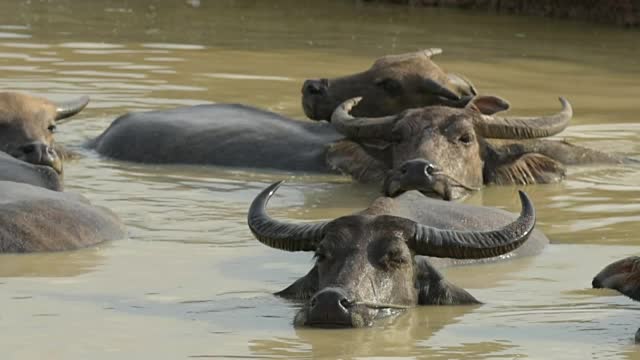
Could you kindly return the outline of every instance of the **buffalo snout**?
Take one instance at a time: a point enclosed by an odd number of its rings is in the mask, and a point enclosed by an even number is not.
[[[320,79],[316,80],[306,80],[303,85],[302,93],[306,95],[326,95],[328,88],[328,79]]]
[[[307,117],[313,120],[319,120],[328,119],[328,118],[336,105],[334,100],[330,99],[329,92],[329,79],[314,79],[312,80],[306,80],[303,84],[302,91],[302,103],[304,112]]]
[[[58,155],[54,149],[45,143],[39,141],[35,141],[19,147],[14,155],[18,159],[37,165],[49,166],[58,172],[59,174],[62,173],[62,163]]]
[[[440,178],[442,169],[437,165],[425,159],[413,159],[405,162],[399,167],[388,172],[383,187],[383,191],[386,196],[394,197],[411,190],[416,190],[427,193],[444,193],[444,185]]]
[[[325,288],[314,295],[310,301],[306,324],[319,327],[347,327],[352,326],[351,309],[353,302],[349,298],[346,292],[340,288]]]

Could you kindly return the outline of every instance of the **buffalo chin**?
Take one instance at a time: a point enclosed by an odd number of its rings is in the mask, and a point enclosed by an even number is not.
[[[448,201],[461,199],[468,195],[468,191],[461,187],[450,184],[444,181],[428,182],[426,180],[424,186],[407,186],[400,181],[392,180],[385,182],[383,191],[386,196],[391,197],[396,197],[407,191],[416,190],[428,197],[433,198],[442,199]]]
[[[373,309],[363,306],[357,306],[350,312],[348,321],[332,321],[328,320],[322,321],[309,319],[308,309],[306,306],[297,312],[292,325],[296,327],[303,327],[325,329],[365,328],[373,326],[376,324],[391,321],[406,311],[402,309],[393,309],[389,308]]]

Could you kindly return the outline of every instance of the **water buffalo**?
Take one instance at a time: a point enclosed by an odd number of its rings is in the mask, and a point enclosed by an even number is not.
[[[0,92],[0,151],[10,155],[17,159],[36,165],[48,166],[61,176],[63,169],[62,162],[67,152],[55,144],[53,135],[57,127],[62,121],[78,113],[87,105],[89,98],[84,96],[74,100],[62,103],[54,103],[48,100],[15,92]],[[7,177],[8,173],[4,172],[0,174],[0,180],[15,180]]]
[[[572,109],[567,99],[561,98],[562,110],[558,113],[550,116],[534,117],[508,117],[491,115],[506,108],[505,101],[499,98],[490,96],[477,96],[462,109],[438,106],[410,109],[396,115],[374,118],[357,118],[349,114],[350,110],[360,99],[347,100],[332,115],[332,126],[354,142],[344,141],[333,144],[327,153],[327,158],[332,167],[363,181],[383,179],[389,170],[402,172],[408,170],[399,166],[412,159],[423,159],[427,165],[419,171],[427,175],[420,191],[428,192],[447,200],[459,198],[485,184],[528,184],[556,182],[565,176],[565,165],[604,163],[623,163],[625,159],[575,145],[562,141],[535,139],[557,134],[566,127],[572,115]],[[385,193],[392,195],[401,188],[392,178],[386,184]],[[366,141],[377,142],[377,146],[366,146]]]
[[[88,200],[77,194],[53,191],[27,184],[5,181],[0,181],[0,240],[0,253],[15,253],[70,250],[93,245],[110,240],[116,240],[124,238],[126,234],[124,226],[117,216],[107,209],[91,205]]]
[[[441,49],[434,48],[406,54],[385,56],[376,60],[369,70],[355,74],[332,79],[306,80],[302,89],[302,106],[307,117],[314,120],[329,120],[335,108],[345,101],[358,95],[364,98],[353,110],[354,115],[375,117],[395,114],[407,109],[435,105],[463,107],[476,92],[474,86],[467,80],[459,75],[452,73],[447,74],[431,60],[432,56],[442,53]]]
[[[640,301],[640,257],[636,256],[633,256],[614,262],[608,265],[595,276],[592,282],[593,288],[607,288],[616,290],[634,300]],[[635,342],[640,344],[640,328],[635,335]]]
[[[434,266],[494,260],[500,258],[538,253],[549,240],[541,233],[535,230],[535,211],[526,194],[520,191],[522,210],[519,217],[501,210],[467,205],[428,198],[415,191],[405,193],[395,198],[383,197],[377,199],[366,209],[354,215],[344,216],[328,222],[297,224],[283,222],[270,218],[266,212],[266,205],[282,182],[277,182],[266,188],[253,200],[248,215],[248,225],[255,237],[265,245],[287,251],[309,251],[315,253],[316,263],[310,272],[276,295],[307,302],[295,317],[294,324],[324,327],[367,327],[376,319],[416,305],[474,304],[478,302],[472,295],[444,279]],[[448,259],[434,259],[427,256]]]
[[[213,104],[177,108],[169,110],[127,114],[115,120],[108,129],[95,139],[89,141],[88,146],[97,150],[100,154],[118,159],[146,163],[162,163],[205,164],[251,168],[266,168],[290,171],[346,173],[360,182],[382,182],[387,171],[391,169],[391,163],[384,162],[391,157],[386,142],[371,137],[360,140],[345,140],[345,136],[335,130],[334,125],[325,123],[295,121],[274,113],[242,105],[226,104]],[[486,103],[482,108],[486,113],[494,109]],[[502,110],[508,106],[502,100],[499,105]],[[401,162],[412,157],[403,156],[397,161]],[[521,121],[526,124],[522,119],[514,117],[513,121]],[[348,137],[353,138],[353,133],[347,133]],[[479,98],[473,101],[480,103]]]
[[[122,160],[147,163],[169,163],[202,164],[255,168],[267,168],[291,171],[322,172],[337,172],[327,161],[327,147],[343,138],[330,124],[298,121],[270,112],[238,104],[211,104],[176,108],[169,110],[127,114],[118,118],[98,137],[88,142],[88,146],[102,155]],[[453,106],[464,106],[476,92],[473,86],[461,77],[453,74],[447,75],[429,59],[434,54],[439,53],[440,49],[431,49],[415,53],[383,57],[369,70],[363,73],[332,80],[306,81],[303,87],[303,102],[306,113],[315,118],[329,119],[336,106],[351,97],[364,95],[368,97],[354,111],[369,116],[398,112],[410,107],[438,104]]]

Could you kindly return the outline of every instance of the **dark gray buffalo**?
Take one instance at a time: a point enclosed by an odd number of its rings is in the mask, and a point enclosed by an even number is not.
[[[295,224],[282,222],[268,217],[265,206],[282,182],[277,182],[265,189],[254,200],[248,213],[248,225],[255,237],[264,244],[281,250],[315,252],[316,263],[308,274],[276,295],[306,302],[295,318],[294,323],[299,326],[338,327],[358,327],[369,326],[377,319],[417,305],[430,305],[474,304],[478,302],[472,295],[444,279],[434,266],[496,260],[500,258],[538,253],[549,241],[543,234],[535,230],[535,211],[526,194],[521,192],[522,211],[519,217],[501,210],[460,204],[430,199],[415,191],[405,193],[395,198],[380,197],[365,210],[327,222]]]
[[[634,300],[640,301],[640,257],[635,256],[631,256],[608,265],[595,276],[592,282],[593,288],[607,288],[616,290]],[[635,342],[640,344],[640,328],[635,335]]]
[[[84,197],[72,193],[58,192],[26,184],[6,181],[0,181],[0,253],[15,253],[70,250],[94,245],[105,241],[123,239],[126,235],[124,226],[115,214],[105,208],[92,205]]]
[[[567,99],[561,98],[562,110],[555,115],[536,117],[510,117],[491,115],[506,108],[504,100],[490,96],[477,96],[461,109],[448,107],[434,106],[408,110],[396,115],[374,118],[357,118],[349,114],[351,109],[360,99],[351,99],[340,106],[332,115],[332,125],[341,133],[353,141],[341,141],[331,146],[327,153],[327,158],[331,166],[362,181],[377,181],[387,176],[385,193],[393,195],[403,190],[402,183],[387,175],[390,170],[407,179],[406,171],[415,171],[417,178],[424,182],[411,184],[411,188],[427,192],[447,200],[460,198],[471,191],[479,189],[485,184],[529,184],[557,182],[565,177],[565,165],[604,163],[624,163],[626,159],[571,144],[564,141],[539,139],[559,133],[567,126],[572,114],[572,109]],[[374,146],[367,146],[367,141],[378,143]],[[421,167],[415,166],[421,162],[425,165]],[[407,164],[409,160],[419,161]]]
[[[15,181],[25,181],[29,183],[59,190],[61,179],[52,179],[63,174],[62,162],[67,153],[64,149],[56,144],[54,140],[54,134],[56,127],[66,119],[81,111],[87,105],[89,98],[85,96],[71,101],[57,104],[45,99],[39,98],[16,92],[0,92],[0,170],[0,180]],[[36,166],[20,165],[3,154]],[[43,168],[47,167],[54,171],[49,171]]]
[[[343,138],[330,124],[296,121],[277,114],[247,106],[234,104],[213,104],[177,108],[170,110],[127,114],[116,119],[106,131],[88,144],[100,154],[122,160],[149,163],[172,163],[201,164],[314,172],[336,172],[327,161],[327,147]],[[387,56],[377,60],[371,69],[361,73],[330,80],[309,80],[304,83],[302,100],[305,111],[311,118],[329,120],[332,113],[340,103],[355,96],[366,96],[354,112],[368,116],[386,115],[399,112],[408,108],[431,105],[464,106],[476,92],[472,84],[457,75],[444,73],[431,59],[432,55],[440,53],[440,49],[430,49],[409,54]]]

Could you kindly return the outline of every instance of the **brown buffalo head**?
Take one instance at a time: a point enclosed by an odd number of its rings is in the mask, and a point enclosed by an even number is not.
[[[592,284],[593,288],[607,288],[616,290],[634,300],[640,301],[640,257],[636,256],[632,256],[619,260],[608,265],[597,274],[593,279]],[[635,342],[640,344],[640,328],[635,333]]]
[[[255,237],[265,245],[285,251],[307,251],[315,253],[316,264],[309,274],[290,287],[297,288],[293,297],[307,302],[297,314],[294,323],[300,326],[339,327],[361,327],[370,325],[379,318],[419,304],[461,304],[478,303],[475,299],[465,291],[443,281],[437,271],[424,265],[425,258],[416,259],[416,255],[468,259],[488,258],[507,253],[520,246],[530,236],[535,224],[535,212],[533,206],[525,194],[521,191],[522,211],[520,217],[510,224],[500,229],[488,231],[458,231],[427,226],[409,219],[371,210],[326,222],[300,224],[286,223],[270,218],[266,212],[266,204],[282,182],[277,182],[265,189],[254,200],[248,213],[248,225]]]
[[[65,103],[54,103],[48,100],[14,92],[0,92],[0,150],[7,153],[16,158],[33,164],[50,166],[60,174],[62,173],[62,162],[59,155],[54,149],[54,134],[56,127],[62,120],[72,116],[80,111],[87,105],[89,98],[85,96]]]
[[[366,173],[368,169],[361,169],[364,163],[392,172],[387,179],[388,188],[384,190],[389,196],[402,189],[394,177],[403,177],[412,165],[415,169],[415,162],[403,167],[406,162],[415,159],[422,159],[425,163],[422,169],[424,184],[419,190],[432,193],[447,200],[459,198],[486,183],[534,183],[541,180],[538,172],[555,172],[564,174],[563,167],[554,161],[521,146],[517,141],[497,150],[487,139],[501,139],[520,140],[550,136],[561,131],[567,126],[572,114],[571,106],[564,98],[560,98],[563,108],[561,112],[552,116],[536,117],[503,117],[491,115],[508,107],[507,102],[497,97],[477,96],[463,109],[439,106],[433,106],[407,110],[397,115],[375,118],[355,118],[348,112],[360,99],[350,99],[335,110],[331,121],[336,130],[357,143],[366,151],[366,157],[359,149],[347,148],[339,144],[328,151],[329,163],[336,168],[356,176]]]
[[[592,282],[593,288],[607,288],[616,290],[629,297],[640,302],[640,257],[632,256],[615,262],[608,265],[595,276]]]
[[[442,105],[463,107],[476,92],[472,84],[461,76],[452,73],[447,74],[431,60],[431,56],[442,53],[441,49],[428,49],[413,53],[386,56],[379,59],[366,71],[352,75],[331,79],[305,80],[302,90],[302,106],[308,118],[315,120],[329,120],[335,108],[344,101],[357,96],[364,98],[353,110],[355,116],[384,116],[398,113],[406,109],[434,105]]]

